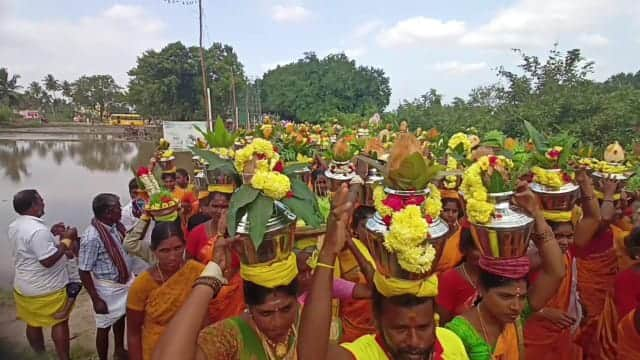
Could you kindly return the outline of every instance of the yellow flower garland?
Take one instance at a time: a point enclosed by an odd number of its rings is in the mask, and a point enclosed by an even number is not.
[[[449,175],[445,177],[444,186],[447,189],[455,189],[457,185],[458,179],[458,177],[454,175]],[[458,166],[458,161],[453,157],[448,155],[447,160],[446,170],[451,171],[457,170]]]
[[[536,166],[531,168],[531,172],[535,175],[535,182],[553,188],[559,188],[565,185],[566,183],[563,176],[563,172],[551,172],[546,169],[541,168]]]
[[[394,252],[398,257],[399,265],[405,270],[416,273],[423,273],[429,271],[435,258],[435,249],[430,244],[424,245],[426,239],[428,234],[428,224],[426,220],[422,215],[421,207],[414,205],[410,205],[400,211],[393,214],[392,222],[383,244],[390,252]]]
[[[441,194],[436,185],[429,183],[430,194],[425,201],[425,213],[429,215],[434,221],[440,215],[442,208]]]
[[[464,195],[467,204],[466,209],[469,220],[473,223],[484,224],[490,221],[495,210],[495,206],[488,202],[488,192],[482,181],[482,174],[489,169],[490,161],[488,156],[483,156],[466,170],[464,174],[462,183],[460,188]],[[511,160],[501,156],[496,156],[497,164],[507,169],[512,168],[513,164]]]
[[[386,195],[382,186],[378,186],[374,188],[373,196],[374,202],[374,206],[376,210],[383,218],[387,216],[391,216],[393,213],[393,209],[383,204],[383,200],[385,199]]]
[[[231,159],[234,157],[235,153],[233,149],[223,148],[211,148],[209,151],[217,155],[221,158],[226,159]]]
[[[461,132],[455,134],[449,139],[448,144],[449,149],[454,150],[460,143],[461,145],[462,143],[465,154],[469,154],[471,151],[472,146],[471,142],[466,134],[465,134]]]
[[[267,196],[275,200],[279,200],[285,197],[291,190],[291,185],[290,180],[286,175],[273,171],[264,171],[258,170],[253,176],[251,180],[251,185],[254,189],[262,191]]]
[[[235,166],[238,172],[243,173],[246,163],[252,159],[254,155],[260,154],[265,156],[266,161],[261,159],[262,163],[258,162],[258,170],[266,171],[268,166],[271,171],[279,159],[279,154],[274,149],[273,145],[269,141],[259,138],[255,138],[251,143],[240,149],[235,154]]]

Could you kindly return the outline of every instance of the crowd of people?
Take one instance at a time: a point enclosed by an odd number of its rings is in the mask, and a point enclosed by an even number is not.
[[[92,302],[96,326],[96,351],[100,360],[106,360],[112,331],[116,359],[494,359],[640,359],[640,201],[620,192],[620,181],[610,176],[596,185],[585,169],[578,169],[571,181],[579,187],[576,205],[568,217],[551,216],[522,176],[512,202],[533,221],[525,267],[521,258],[498,262],[488,257],[466,211],[471,194],[460,192],[458,186],[447,189],[439,179],[441,218],[448,228],[446,238],[435,257],[433,276],[396,279],[382,273],[368,246],[372,230],[367,225],[380,211],[373,202],[367,200],[366,180],[356,174],[347,181],[333,182],[324,176],[335,169],[330,161],[315,160],[307,183],[312,192],[329,193],[331,208],[321,231],[291,234],[291,253],[276,254],[276,259],[256,265],[247,260],[253,256],[264,260],[264,249],[243,244],[240,232],[230,231],[238,216],[232,197],[241,184],[232,181],[198,187],[184,168],[161,172],[162,187],[180,202],[175,216],[157,216],[149,209],[149,189],[137,177],[128,182],[129,200],[109,193],[97,194],[92,201],[93,218],[81,235],[70,224],[45,225],[45,196],[32,189],[16,193],[12,202],[18,218],[9,225],[8,236],[15,245],[14,295],[18,318],[26,323],[26,337],[34,352],[45,352],[43,328],[50,328],[58,359],[69,359],[69,321],[78,294],[85,290]],[[479,161],[488,151],[476,146],[469,156]],[[242,206],[259,202],[249,199]]]

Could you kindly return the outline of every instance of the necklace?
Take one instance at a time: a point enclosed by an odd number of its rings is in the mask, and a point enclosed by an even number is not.
[[[159,274],[162,281],[163,284],[166,280],[165,279],[165,277],[159,266],[159,264],[156,264],[156,268]]]
[[[262,333],[254,323],[255,329],[262,342],[263,347],[266,351],[269,359],[274,360],[279,359],[288,360],[297,359],[296,350],[296,344],[297,334],[295,329],[293,325],[292,325],[287,334],[287,339],[285,342],[281,342],[275,343]],[[293,344],[289,346],[291,335],[294,339]],[[275,350],[275,356],[273,351]]]
[[[487,344],[491,344],[490,343],[485,325],[480,311],[480,304],[476,306],[476,309],[479,320],[481,326],[482,334]]]
[[[474,289],[475,290],[477,291],[477,288],[475,284],[472,280],[466,269],[466,263],[462,263],[461,268],[462,271],[464,276]]]

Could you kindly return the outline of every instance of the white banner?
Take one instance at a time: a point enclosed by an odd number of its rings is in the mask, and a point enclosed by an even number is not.
[[[188,151],[190,147],[194,146],[197,138],[203,136],[193,127],[196,125],[206,132],[207,126],[206,121],[163,121],[163,137],[170,143],[171,149],[179,151]]]

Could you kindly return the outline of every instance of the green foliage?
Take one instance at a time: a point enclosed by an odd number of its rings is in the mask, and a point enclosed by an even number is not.
[[[259,193],[257,197],[247,207],[247,213],[249,225],[249,235],[256,249],[258,249],[264,238],[266,230],[266,225],[269,219],[272,215],[274,211],[274,200],[266,195]]]
[[[410,155],[404,159],[397,170],[389,172],[387,181],[391,184],[393,184],[393,188],[403,190],[413,190],[426,188],[428,184],[444,167],[424,158],[421,154],[416,152]]]
[[[82,76],[72,84],[72,97],[75,104],[90,109],[97,109],[99,115],[98,119],[102,120],[111,107],[116,101],[121,93],[122,88],[117,84],[111,75],[94,75],[90,76]]]
[[[231,133],[227,130],[221,117],[218,116],[215,123],[213,132],[205,131],[196,125],[194,125],[197,131],[201,133],[211,148],[229,148],[233,147],[236,137],[235,135]]]
[[[237,226],[239,221],[246,212],[249,204],[253,202],[259,194],[259,191],[246,184],[244,184],[235,191],[231,198],[227,215],[228,231],[231,236],[235,236]]]
[[[291,178],[291,189],[294,196],[284,198],[281,200],[297,217],[301,219],[309,226],[316,228],[320,227],[322,223],[324,223],[322,215],[315,195],[308,187],[305,183],[295,178]]]
[[[226,174],[230,175],[237,179],[239,175],[232,160],[222,158],[215,154],[209,151],[200,149],[195,147],[191,147],[190,149],[194,154],[199,156],[203,159],[208,162],[209,166],[208,167],[209,170],[219,170]]]
[[[0,105],[0,123],[8,123],[12,121],[15,117],[15,115],[12,109],[7,106],[3,105]]]
[[[391,91],[388,78],[383,70],[370,67],[356,66],[355,62],[343,54],[329,55],[323,59],[319,59],[314,53],[305,53],[304,57],[296,62],[268,71],[263,77],[260,86],[264,111],[280,114],[283,118],[316,123],[340,116],[346,120],[351,125],[364,116],[370,116],[374,113],[382,111],[388,104]]]
[[[199,120],[205,117],[206,111],[202,86],[199,47],[187,47],[180,42],[176,42],[167,45],[160,51],[151,50],[147,51],[138,58],[136,66],[128,72],[132,78],[129,85],[129,100],[135,105],[138,112],[144,115],[154,117],[161,117],[168,120]],[[213,113],[228,116],[232,114],[232,105],[231,90],[233,84],[238,92],[243,89],[246,83],[243,67],[231,46],[215,43],[204,51],[205,64],[208,76],[207,83],[211,91]]]

